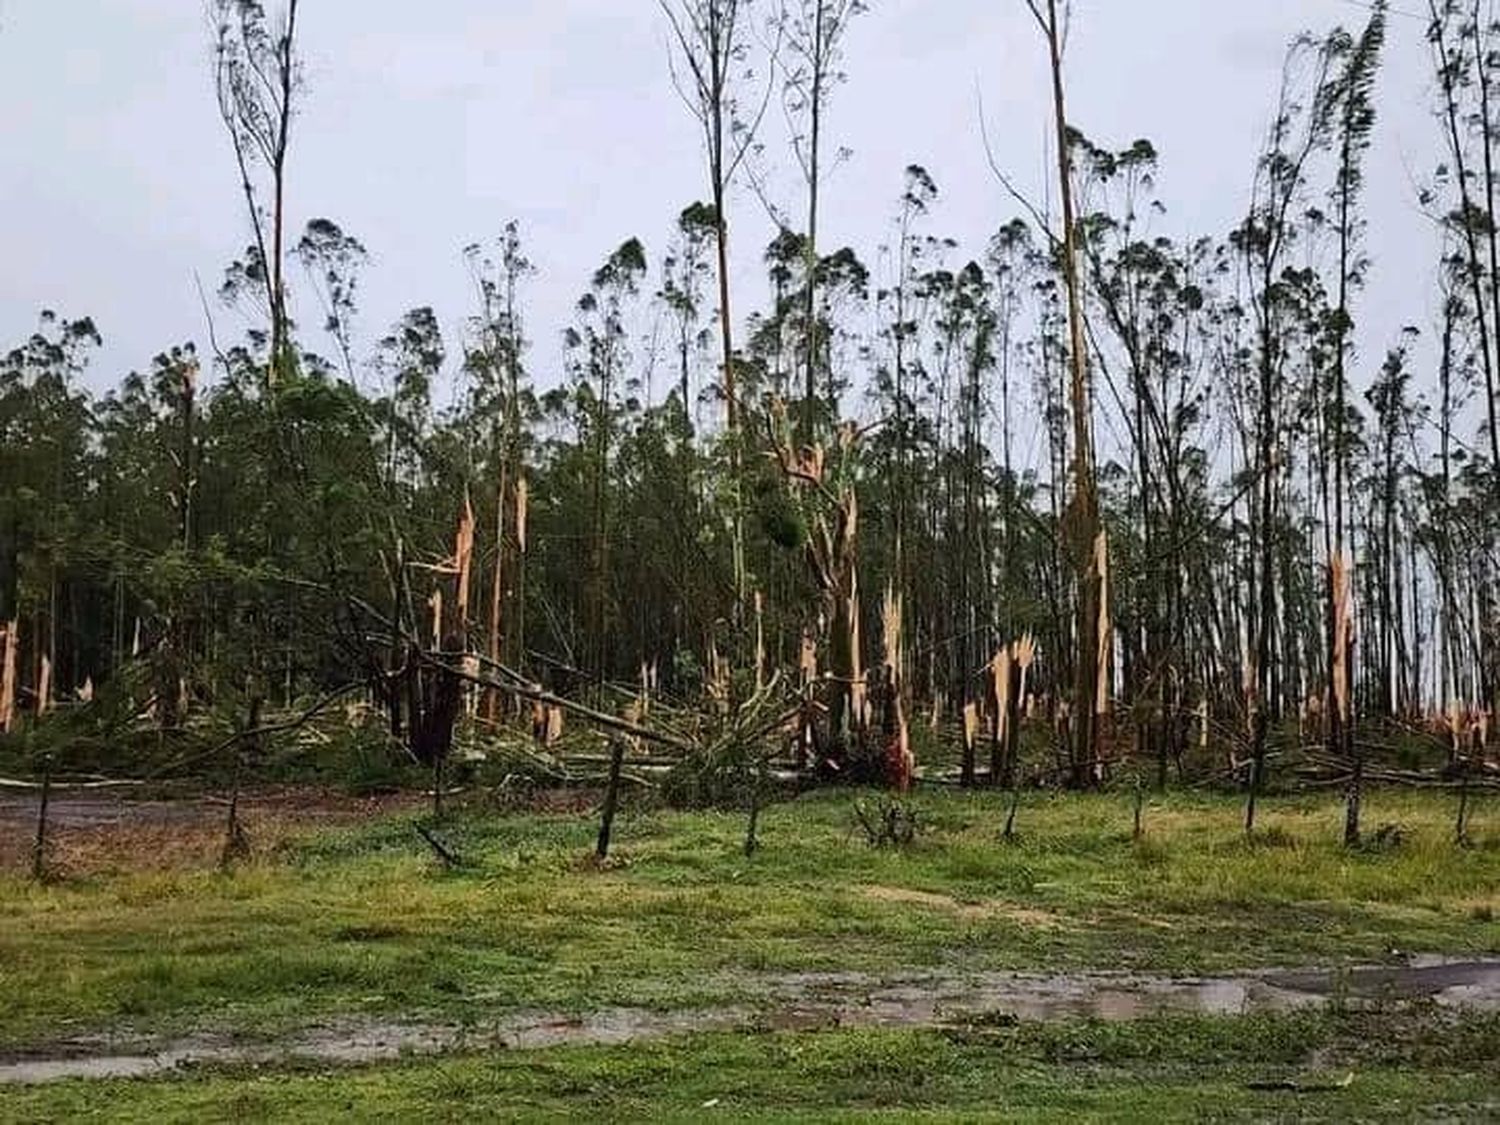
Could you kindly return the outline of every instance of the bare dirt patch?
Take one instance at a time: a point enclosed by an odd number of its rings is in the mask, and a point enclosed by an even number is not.
[[[871,900],[888,904],[916,906],[949,913],[966,920],[982,920],[999,918],[1032,928],[1058,929],[1066,925],[1066,920],[1060,916],[1050,912],[996,900],[980,902],[965,902],[948,895],[907,888],[880,885],[862,887],[862,893]]]
[[[56,877],[78,877],[119,870],[148,871],[200,868],[217,862],[223,846],[228,803],[220,796],[207,795],[167,800],[136,798],[129,792],[80,791],[57,788],[49,801],[47,868]],[[241,795],[239,815],[256,853],[264,854],[294,835],[310,829],[359,823],[393,813],[425,807],[429,799],[417,793],[356,797],[326,789],[291,787],[258,790]],[[0,870],[16,872],[29,870],[40,798],[35,791],[0,791]]]

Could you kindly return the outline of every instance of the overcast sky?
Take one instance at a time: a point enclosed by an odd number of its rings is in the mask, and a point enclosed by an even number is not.
[[[535,377],[544,386],[556,381],[560,333],[591,272],[626,236],[640,235],[656,262],[677,212],[705,192],[696,132],[669,80],[665,27],[654,0],[304,0],[302,38],[308,84],[291,156],[289,229],[326,215],[363,240],[374,258],[363,285],[359,330],[367,344],[410,306],[432,304],[452,342],[473,301],[460,250],[516,218],[540,273],[527,294]],[[108,385],[174,342],[206,339],[194,274],[210,289],[248,240],[228,146],[211,93],[208,20],[201,0],[0,0],[0,348],[31,332],[39,308],[96,318],[107,344],[88,381]],[[1019,0],[874,0],[847,40],[848,83],[837,91],[828,131],[854,154],[826,186],[825,247],[852,244],[870,261],[885,235],[906,164],[925,165],[943,193],[929,229],[961,239],[971,254],[1016,210],[987,170],[976,108],[982,94],[998,160],[1029,186],[1044,183],[1046,87],[1039,42]],[[1286,43],[1298,30],[1360,25],[1367,13],[1353,0],[1077,0],[1068,61],[1072,122],[1097,141],[1119,146],[1146,135],[1162,152],[1163,233],[1224,234],[1244,212],[1254,160],[1270,114]],[[1421,0],[1407,0],[1391,18],[1391,44],[1380,93],[1381,131],[1370,162],[1370,251],[1377,265],[1361,310],[1361,386],[1403,324],[1432,325],[1434,233],[1415,205],[1416,185],[1438,161],[1422,21],[1411,14]],[[770,231],[759,203],[742,193],[731,216],[740,267],[760,303],[757,260]],[[243,330],[228,313],[216,312],[223,334]]]

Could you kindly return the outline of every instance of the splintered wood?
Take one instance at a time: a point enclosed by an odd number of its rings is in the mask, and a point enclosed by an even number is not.
[[[766,681],[766,652],[764,638],[763,615],[763,595],[758,589],[754,594],[753,600],[755,619],[755,679],[757,693],[765,688]]]
[[[13,620],[0,628],[0,732],[9,732],[13,726],[15,709],[17,660],[19,645],[18,620]]]
[[[840,540],[839,554],[842,583],[842,610],[835,625],[846,633],[848,649],[846,674],[849,682],[849,694],[853,723],[861,729],[868,725],[868,692],[862,666],[859,591],[856,561],[856,548],[858,532],[858,502],[854,489],[846,489],[841,499]],[[841,673],[836,667],[835,674]]]
[[[456,608],[459,628],[463,629],[468,623],[469,600],[472,559],[475,537],[475,518],[469,494],[465,491],[464,504],[455,538],[454,568],[456,572]]]
[[[1103,715],[1108,713],[1113,632],[1110,613],[1110,593],[1107,534],[1101,530],[1095,542],[1095,566],[1100,582],[1100,596],[1097,623],[1097,673],[1098,677],[1095,698],[1096,714]]]
[[[882,639],[888,694],[886,724],[886,767],[887,782],[901,793],[910,788],[915,766],[904,705],[902,675],[902,600],[892,587],[888,585],[882,605]]]
[[[993,700],[995,704],[994,735],[997,742],[1003,742],[1007,736],[1011,682],[1010,672],[1012,660],[1011,648],[1007,646],[998,651],[991,662]]]
[[[815,682],[818,676],[817,649],[817,643],[815,637],[809,632],[804,632],[801,639],[799,662],[799,670],[803,687],[809,686]]]
[[[44,715],[51,709],[52,661],[45,653],[41,658],[39,678],[37,692],[37,715]]]
[[[1334,611],[1333,664],[1333,696],[1340,722],[1347,724],[1351,717],[1350,680],[1350,654],[1355,634],[1353,597],[1349,562],[1345,554],[1341,553],[1333,559],[1332,576]]]
[[[554,746],[562,737],[564,732],[564,713],[561,707],[534,701],[532,705],[532,730],[534,741],[546,747]]]
[[[1035,660],[1037,649],[1034,637],[1028,632],[1015,642],[1012,649],[1014,662],[1019,666],[1019,676],[1017,694],[1019,700],[1027,700],[1027,682],[1029,671]]]
[[[527,535],[529,488],[528,481],[524,476],[517,480],[516,491],[516,501],[515,531],[519,553],[523,554],[527,553]]]
[[[883,650],[885,666],[891,673],[893,682],[900,679],[902,663],[902,600],[888,584],[882,606],[882,631]]]

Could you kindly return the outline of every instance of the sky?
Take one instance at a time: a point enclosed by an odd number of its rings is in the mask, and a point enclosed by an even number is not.
[[[533,375],[544,388],[559,378],[562,331],[593,270],[627,237],[640,236],[655,264],[680,209],[706,194],[696,126],[672,87],[666,26],[655,0],[303,0],[301,36],[307,86],[294,132],[289,178],[289,231],[326,216],[365,242],[373,259],[362,284],[357,335],[367,349],[408,307],[434,306],[452,346],[475,301],[461,251],[517,219],[537,273],[525,292]],[[102,389],[175,343],[208,338],[197,279],[212,296],[224,267],[250,240],[229,146],[212,97],[209,20],[203,0],[0,0],[0,349],[22,342],[42,308],[95,319],[106,341],[86,381]],[[924,165],[941,189],[928,230],[957,238],[972,255],[1017,209],[989,170],[979,123],[981,101],[995,159],[1029,192],[1041,193],[1048,173],[1048,88],[1041,43],[1021,0],[874,0],[847,37],[843,83],[828,115],[829,142],[852,153],[824,185],[823,246],[853,245],[869,262],[887,236],[906,165]],[[1271,114],[1287,42],[1300,30],[1360,26],[1368,13],[1354,0],[1076,0],[1067,63],[1071,122],[1099,143],[1119,147],[1148,136],[1160,151],[1161,234],[1225,234],[1246,211],[1254,162]],[[1358,309],[1361,385],[1405,324],[1433,327],[1436,233],[1417,205],[1418,186],[1440,160],[1420,0],[1404,0],[1392,14],[1387,64],[1378,95],[1381,122],[1367,170],[1371,284]],[[757,261],[772,231],[761,202],[741,189],[729,212],[742,309],[765,296]],[[790,205],[798,196],[776,111],[766,133],[771,190]],[[212,307],[221,338],[244,331],[232,312]],[[305,324],[321,320],[309,295],[297,305]]]

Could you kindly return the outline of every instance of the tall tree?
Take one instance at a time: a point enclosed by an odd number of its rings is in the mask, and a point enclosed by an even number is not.
[[[821,187],[827,171],[824,134],[829,100],[834,87],[846,78],[842,71],[843,43],[854,18],[868,9],[867,0],[791,0],[777,20],[782,40],[785,109],[792,124],[793,149],[807,189],[803,258],[804,290],[802,294],[805,331],[802,357],[804,401],[801,426],[803,443],[811,444],[816,438],[819,414],[818,363],[819,345],[812,328],[818,319],[819,228]],[[836,416],[834,396],[831,392],[823,406]]]
[[[1024,0],[1046,43],[1051,83],[1054,136],[1058,166],[1062,232],[1058,242],[1067,301],[1069,337],[1069,403],[1073,438],[1072,493],[1066,518],[1078,591],[1075,636],[1076,653],[1071,712],[1072,784],[1082,786],[1098,758],[1099,724],[1108,702],[1101,695],[1101,639],[1104,633],[1102,529],[1094,464],[1093,399],[1088,366],[1083,287],[1077,248],[1078,233],[1073,174],[1074,135],[1068,126],[1063,65],[1065,25],[1070,14],[1066,0],[1060,8],[1057,0]]]
[[[296,47],[299,0],[288,0],[279,18],[272,22],[259,0],[212,0],[216,23],[215,78],[219,112],[230,136],[255,242],[241,267],[246,280],[263,286],[269,319],[268,381],[273,384],[292,369],[291,326],[285,277],[286,186],[292,122],[301,85],[301,69]],[[256,185],[258,166],[270,183]]]
[[[731,185],[754,143],[771,93],[769,81],[757,104],[744,104],[741,93],[755,76],[749,64],[750,30],[756,15],[756,0],[658,0],[671,28],[681,69],[673,68],[678,90],[700,127],[707,167],[711,212],[697,217],[713,226],[717,259],[718,315],[721,356],[721,387],[725,403],[732,481],[732,549],[737,603],[743,603],[746,585],[743,513],[740,490],[740,393],[736,384],[736,354],[734,344],[729,247],[728,194]],[[685,396],[684,410],[691,410]]]
[[[1353,292],[1362,285],[1367,265],[1358,251],[1362,225],[1357,208],[1364,181],[1363,164],[1377,120],[1373,97],[1386,35],[1386,0],[1375,0],[1367,27],[1357,39],[1338,29],[1323,49],[1336,68],[1326,89],[1316,91],[1318,109],[1332,119],[1324,125],[1338,153],[1332,196],[1337,252],[1336,302],[1329,327],[1333,387],[1330,401],[1333,474],[1333,517],[1326,615],[1330,670],[1344,677],[1344,682],[1332,684],[1329,713],[1332,748],[1354,759],[1352,779],[1348,796],[1345,837],[1348,844],[1358,843],[1362,759],[1351,725],[1343,719],[1354,691],[1352,659],[1336,650],[1348,644],[1335,591],[1333,559],[1342,559],[1345,549],[1345,498],[1348,457],[1349,409],[1346,372],[1353,321],[1351,306]]]

